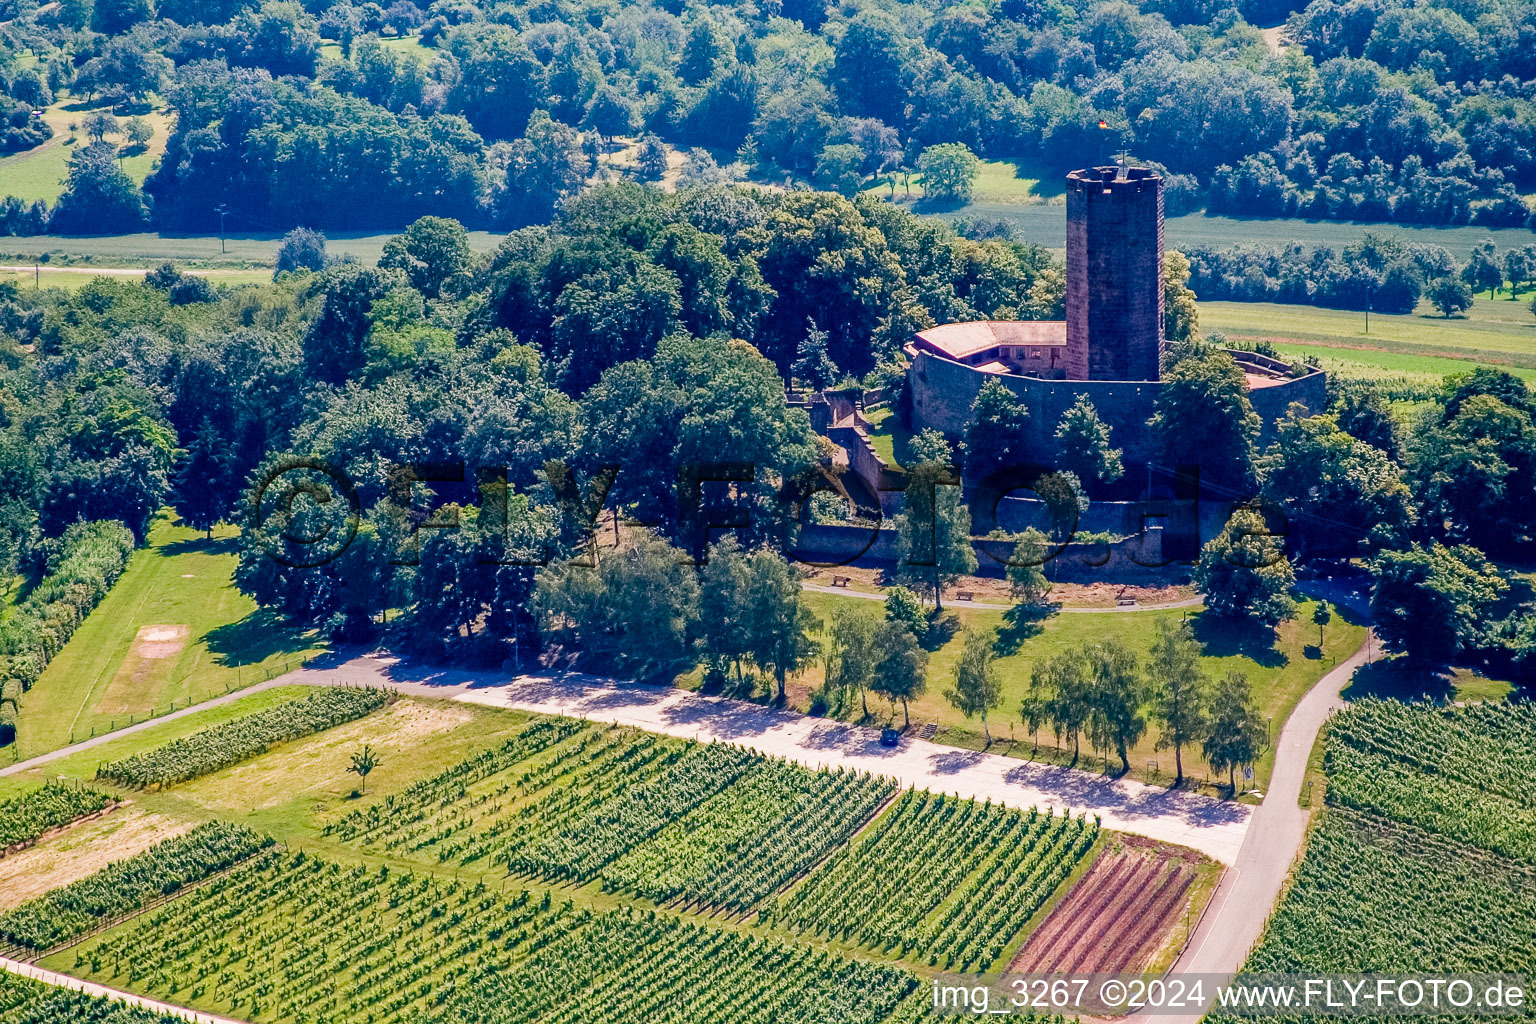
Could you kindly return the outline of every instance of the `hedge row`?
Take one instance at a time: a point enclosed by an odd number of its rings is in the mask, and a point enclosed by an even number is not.
[[[0,802],[0,851],[19,843],[30,842],[48,831],[104,809],[112,802],[112,796],[97,790],[52,779],[40,787],[28,791],[17,797]]]
[[[43,950],[88,932],[99,925],[139,909],[159,897],[172,895],[187,885],[199,882],[274,845],[274,840],[241,825],[215,821],[199,826],[188,833],[162,842],[126,860],[110,864],[100,871],[0,914],[0,940],[33,950]]]
[[[363,717],[393,701],[393,693],[380,689],[364,687],[322,688],[305,699],[292,701],[220,725],[209,727],[155,749],[143,751],[99,767],[97,777],[126,786],[141,788],[170,786],[206,775],[260,754],[276,744],[304,737]]]
[[[53,658],[123,573],[135,544],[132,532],[117,519],[75,523],[65,531],[48,563],[46,575],[0,627],[0,747],[13,741],[16,715],[22,693],[30,688]]]

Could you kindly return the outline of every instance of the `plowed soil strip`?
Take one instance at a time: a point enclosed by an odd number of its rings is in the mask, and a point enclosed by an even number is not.
[[[1141,968],[1160,944],[1178,915],[1195,873],[1194,866],[1180,858],[1163,856],[1151,851],[1125,851],[1104,854],[1073,888],[1020,951],[1008,969],[1021,973],[1064,972],[1068,973],[1133,971]]]

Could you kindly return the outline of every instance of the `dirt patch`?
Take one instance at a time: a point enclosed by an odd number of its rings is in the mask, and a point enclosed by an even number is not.
[[[407,699],[398,701],[380,713],[282,746],[251,761],[179,787],[177,793],[213,810],[243,812],[280,806],[301,795],[328,790],[347,790],[357,785],[357,777],[347,773],[351,753],[366,742],[388,763],[408,759],[424,738],[445,733],[474,720],[474,710],[460,706],[419,703]]]
[[[107,687],[97,708],[98,712],[111,715],[143,712],[153,706],[161,685],[187,642],[190,627],[184,624],[149,624],[139,628],[130,648]]]
[[[150,660],[174,657],[185,644],[189,629],[188,625],[147,625],[140,628],[135,638],[133,650],[143,659]]]
[[[1134,843],[1105,851],[1024,945],[1008,969],[1014,972],[1039,973],[1138,972],[1148,964],[1185,908],[1187,894],[1196,876],[1196,864],[1179,852]]]
[[[192,824],[133,809],[127,809],[99,819],[84,823],[38,845],[0,860],[0,909],[11,909],[33,898],[96,872],[112,862],[124,860],[159,842],[190,831]]]

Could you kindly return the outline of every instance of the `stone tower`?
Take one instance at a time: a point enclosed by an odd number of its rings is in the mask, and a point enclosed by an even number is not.
[[[1071,379],[1133,381],[1158,380],[1163,326],[1163,202],[1161,177],[1147,169],[1109,166],[1073,171],[1067,178],[1067,211],[1066,376]]]

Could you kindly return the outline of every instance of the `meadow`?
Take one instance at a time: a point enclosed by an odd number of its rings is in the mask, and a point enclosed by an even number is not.
[[[100,276],[143,278],[150,268],[107,268],[53,267],[42,265],[27,267],[0,265],[0,283],[11,283],[22,289],[45,288],[79,289]],[[271,282],[271,272],[267,270],[214,269],[210,270],[195,270],[190,272],[206,277],[214,284],[230,286]]]
[[[1219,331],[1230,339],[1268,340],[1285,354],[1314,356],[1350,375],[1415,374],[1441,374],[1467,371],[1469,363],[1495,366],[1530,380],[1536,380],[1536,317],[1531,312],[1528,292],[1515,302],[1502,293],[1496,299],[1481,294],[1467,314],[1447,319],[1423,304],[1414,313],[1402,315],[1371,314],[1367,332],[1364,313],[1311,307],[1263,303],[1199,302],[1200,326],[1206,332]]]
[[[1064,650],[1107,638],[1116,638],[1143,656],[1151,643],[1157,620],[1188,620],[1203,648],[1202,668],[1212,682],[1232,670],[1247,674],[1258,704],[1276,735],[1298,700],[1320,677],[1364,643],[1365,627],[1349,620],[1338,607],[1320,649],[1311,619],[1314,601],[1298,601],[1296,616],[1272,632],[1224,622],[1196,608],[1089,614],[1062,612],[1037,619],[997,610],[949,608],[931,644],[926,693],[910,704],[914,726],[936,725],[935,742],[979,750],[986,744],[979,718],[965,719],[942,695],[952,685],[966,629],[992,630],[998,635],[996,666],[1002,689],[1001,705],[990,714],[991,752],[1057,763],[1071,762],[1071,745],[1057,742],[1047,729],[1032,737],[1019,721],[1019,705],[1028,692],[1033,665]],[[1133,777],[1167,785],[1173,777],[1173,751],[1155,751],[1156,727],[1149,727],[1147,735],[1130,750]],[[840,607],[874,617],[883,615],[882,603],[814,592],[805,597],[825,626]],[[874,696],[870,706],[879,723],[902,720],[901,708]],[[1084,741],[1079,767],[1120,769],[1117,760],[1096,755]],[[1206,773],[1197,750],[1183,752],[1186,771],[1198,780]],[[1257,788],[1263,789],[1274,758],[1269,750],[1255,767]],[[807,690],[822,683],[822,668],[818,664],[800,678]],[[1225,779],[1212,779],[1209,793],[1225,790]],[[857,702],[848,713],[859,714]]]
[[[1206,245],[1217,247],[1256,244],[1279,246],[1298,243],[1308,248],[1324,245],[1339,249],[1368,233],[1400,237],[1405,240],[1443,245],[1464,262],[1474,247],[1491,238],[1500,250],[1536,242],[1536,235],[1526,228],[1489,228],[1469,225],[1440,227],[1386,223],[1305,220],[1292,218],[1238,218],[1194,213],[1166,218],[1165,233],[1167,247]],[[959,206],[926,204],[920,176],[914,173],[905,185],[898,174],[894,190],[889,182],[881,179],[865,188],[865,193],[893,200],[918,212],[946,220],[970,217],[994,218],[1010,225],[1020,239],[1054,250],[1065,250],[1065,172],[1028,160],[982,160],[970,202]],[[1108,152],[1084,157],[1103,163],[1113,162],[1115,155]]]
[[[216,696],[287,670],[321,649],[312,639],[294,636],[230,584],[236,560],[233,526],[215,529],[212,538],[162,517],[152,527],[148,545],[133,554],[128,569],[22,699],[14,755],[20,760],[145,717]]]
[[[0,158],[0,196],[13,195],[29,203],[40,199],[52,205],[62,192],[70,157],[77,148],[86,145],[89,141],[78,128],[91,111],[77,98],[66,95],[44,110],[44,118],[54,130],[54,135],[40,146]],[[164,152],[171,125],[170,118],[163,109],[148,109],[139,113],[154,128],[154,136],[146,146],[125,152],[121,162],[122,169],[136,182],[142,184]],[[108,141],[123,146],[123,140],[119,136],[109,136]]]
[[[153,265],[167,260],[195,268],[266,268],[269,275],[285,232],[245,232],[227,235],[222,245],[218,235],[183,235],[143,232],[112,236],[62,236],[52,235],[0,237],[0,265],[24,265],[30,268],[34,261],[59,262],[73,266],[131,267]],[[364,263],[377,263],[385,243],[398,232],[338,232],[327,234],[327,250],[333,255],[349,255]],[[480,252],[488,252],[501,242],[505,235],[473,230],[468,236],[471,247]]]
[[[412,56],[423,63],[428,62],[437,54],[436,48],[423,44],[419,34],[408,34],[399,36],[380,36],[376,39],[385,49]],[[334,60],[342,60],[344,51],[340,43],[326,42],[320,46],[321,57]]]

